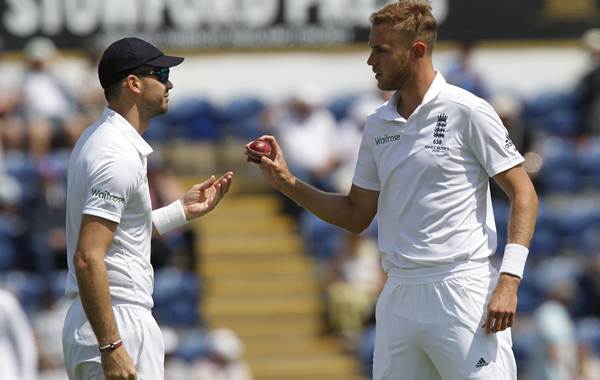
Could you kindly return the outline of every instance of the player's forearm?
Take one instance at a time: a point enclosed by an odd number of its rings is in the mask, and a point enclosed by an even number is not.
[[[364,226],[357,222],[357,219],[354,214],[356,209],[353,206],[348,196],[342,194],[325,192],[314,187],[294,177],[279,189],[282,193],[324,221],[342,228],[354,233],[358,233],[365,229],[368,225]]]
[[[522,245],[528,248],[533,234],[537,214],[538,202],[537,196],[532,186],[516,193],[511,198],[511,209],[508,227],[508,242]]]
[[[87,254],[83,252],[76,252],[74,261],[77,279],[81,301],[83,308],[100,345],[107,345],[121,338],[120,337],[113,314],[108,282],[108,277],[105,264],[103,260],[104,253]]]

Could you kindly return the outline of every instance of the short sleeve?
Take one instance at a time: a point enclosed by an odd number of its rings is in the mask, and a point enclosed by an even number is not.
[[[467,137],[467,143],[481,165],[490,177],[513,167],[524,161],[524,160],[511,140],[508,132],[502,123],[498,115],[487,102],[481,100],[481,103],[471,111],[471,115]]]
[[[356,186],[369,190],[380,191],[381,187],[374,155],[373,152],[373,148],[367,133],[367,127],[363,133],[359,150],[357,162],[352,182]]]
[[[103,159],[101,163],[95,163],[91,171],[84,203],[83,208],[83,213],[100,217],[119,223],[124,210],[131,195],[137,187],[139,182],[139,173],[138,164],[125,156],[116,154]]]

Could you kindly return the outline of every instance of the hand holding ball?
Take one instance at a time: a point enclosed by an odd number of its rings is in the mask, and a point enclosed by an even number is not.
[[[272,147],[268,141],[260,140],[254,140],[247,145],[246,153],[249,160],[256,163],[260,163],[263,156],[269,157],[272,151]]]

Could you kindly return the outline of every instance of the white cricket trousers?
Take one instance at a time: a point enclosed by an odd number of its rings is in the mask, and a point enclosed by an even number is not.
[[[124,347],[134,363],[137,373],[137,380],[164,380],[164,345],[160,329],[149,309],[129,304],[113,304],[113,312]],[[67,373],[70,380],[88,380],[105,379],[101,365],[101,358],[96,337],[86,316],[79,298],[76,298],[68,311],[63,328],[63,351]]]
[[[497,282],[498,275],[496,270],[488,262],[475,268],[440,274],[431,274],[426,271],[414,276],[414,271],[392,270],[388,273],[388,280],[379,298],[376,308],[376,332],[373,371],[373,380],[460,380],[471,379],[494,380],[516,380],[517,376],[510,329],[494,334],[486,334],[483,324],[489,298]]]

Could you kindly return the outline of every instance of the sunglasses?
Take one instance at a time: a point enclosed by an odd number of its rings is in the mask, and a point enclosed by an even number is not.
[[[161,69],[156,69],[144,71],[135,72],[132,74],[147,76],[154,76],[160,82],[164,84],[166,84],[169,80],[170,69],[168,68],[159,68]]]

